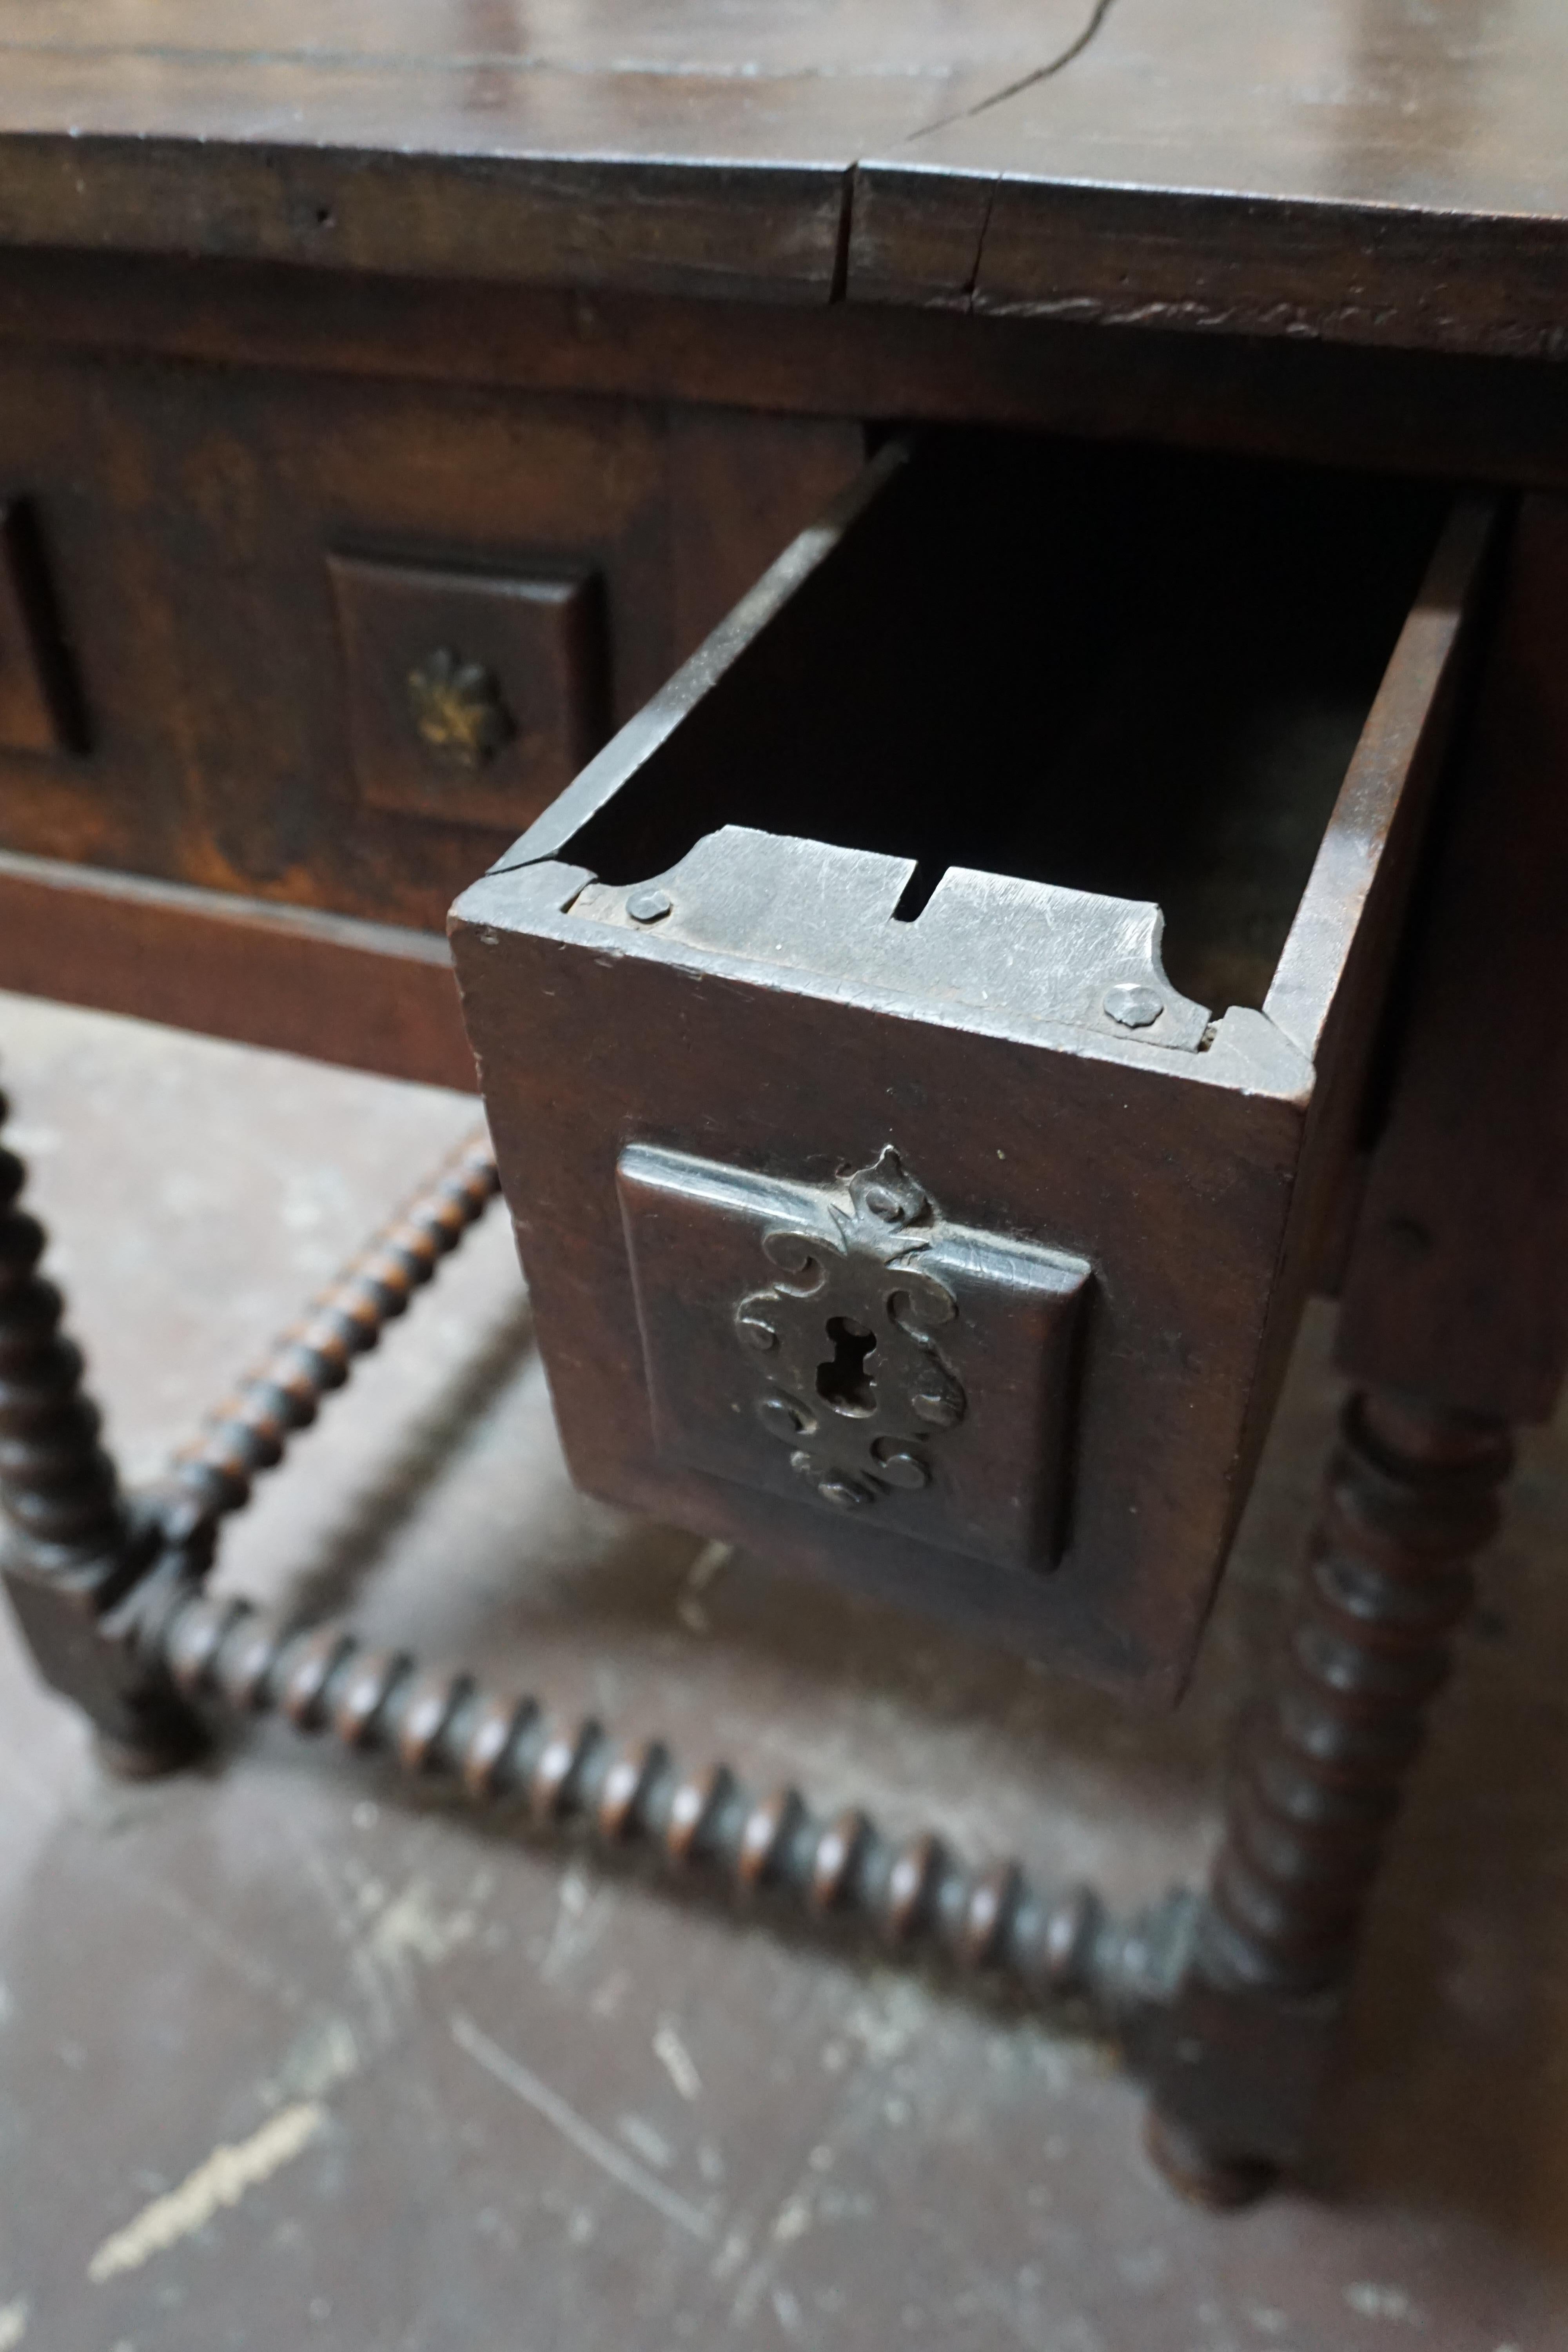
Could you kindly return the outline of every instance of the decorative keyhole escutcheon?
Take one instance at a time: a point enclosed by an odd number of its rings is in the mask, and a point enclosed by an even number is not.
[[[762,1234],[763,1252],[778,1272],[770,1289],[743,1297],[733,1309],[735,1336],[747,1352],[764,1358],[765,1389],[753,1402],[756,1423],[787,1448],[790,1468],[814,1486],[818,1499],[841,1511],[859,1511],[895,1492],[916,1496],[932,1482],[929,1441],[963,1421],[966,1402],[962,1381],[939,1350],[933,1333],[954,1322],[959,1310],[952,1289],[923,1265],[937,1230],[929,1198],[889,1146],[874,1164],[847,1178],[847,1206],[833,1205],[826,1232],[782,1227]]]
[[[877,1407],[875,1379],[870,1364],[878,1350],[877,1334],[839,1316],[832,1316],[826,1324],[826,1337],[835,1352],[817,1368],[816,1394],[835,1411],[848,1416],[864,1417],[873,1414]]]
[[[1014,1568],[1049,1568],[1058,1542],[1079,1310],[1091,1274],[1086,1262],[1039,1244],[965,1225],[945,1215],[893,1147],[825,1182],[795,1181],[636,1142],[623,1148],[616,1171],[647,1370],[654,1442],[658,1450],[712,1475],[864,1523],[878,1544],[886,1536]]]

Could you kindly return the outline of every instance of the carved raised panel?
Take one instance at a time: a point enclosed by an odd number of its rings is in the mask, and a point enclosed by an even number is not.
[[[361,798],[369,808],[443,822],[518,831],[568,783],[605,732],[606,656],[601,583],[590,567],[571,565],[510,573],[393,562],[333,553],[328,560],[339,614],[353,752]]]

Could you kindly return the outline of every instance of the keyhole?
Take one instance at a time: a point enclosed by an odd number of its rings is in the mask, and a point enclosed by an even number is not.
[[[826,1335],[835,1349],[832,1358],[819,1365],[816,1384],[818,1395],[834,1409],[845,1414],[868,1416],[876,1411],[874,1381],[866,1368],[877,1346],[875,1334],[838,1316],[826,1320]]]

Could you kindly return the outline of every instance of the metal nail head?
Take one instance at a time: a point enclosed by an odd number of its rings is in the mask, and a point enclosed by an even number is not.
[[[666,891],[657,886],[647,886],[632,892],[626,902],[626,912],[631,919],[639,924],[651,924],[662,919],[671,912],[673,902]]]
[[[1102,1000],[1103,1010],[1112,1020],[1128,1028],[1140,1029],[1150,1026],[1164,1011],[1163,999],[1152,989],[1138,983],[1118,983],[1107,990]]]

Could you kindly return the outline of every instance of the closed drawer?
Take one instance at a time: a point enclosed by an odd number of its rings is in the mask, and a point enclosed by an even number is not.
[[[0,847],[437,930],[454,893],[551,800],[618,723],[635,712],[754,575],[863,464],[863,435],[855,425],[483,385],[404,383],[279,367],[222,367],[0,349]]]
[[[1349,1154],[1411,869],[1453,712],[1490,514],[1425,488],[961,434],[881,452],[854,492],[794,545],[695,656],[453,912],[463,999],[572,1467],[592,1490],[969,1623],[1110,1685],[1172,1698],[1185,1677]]]

